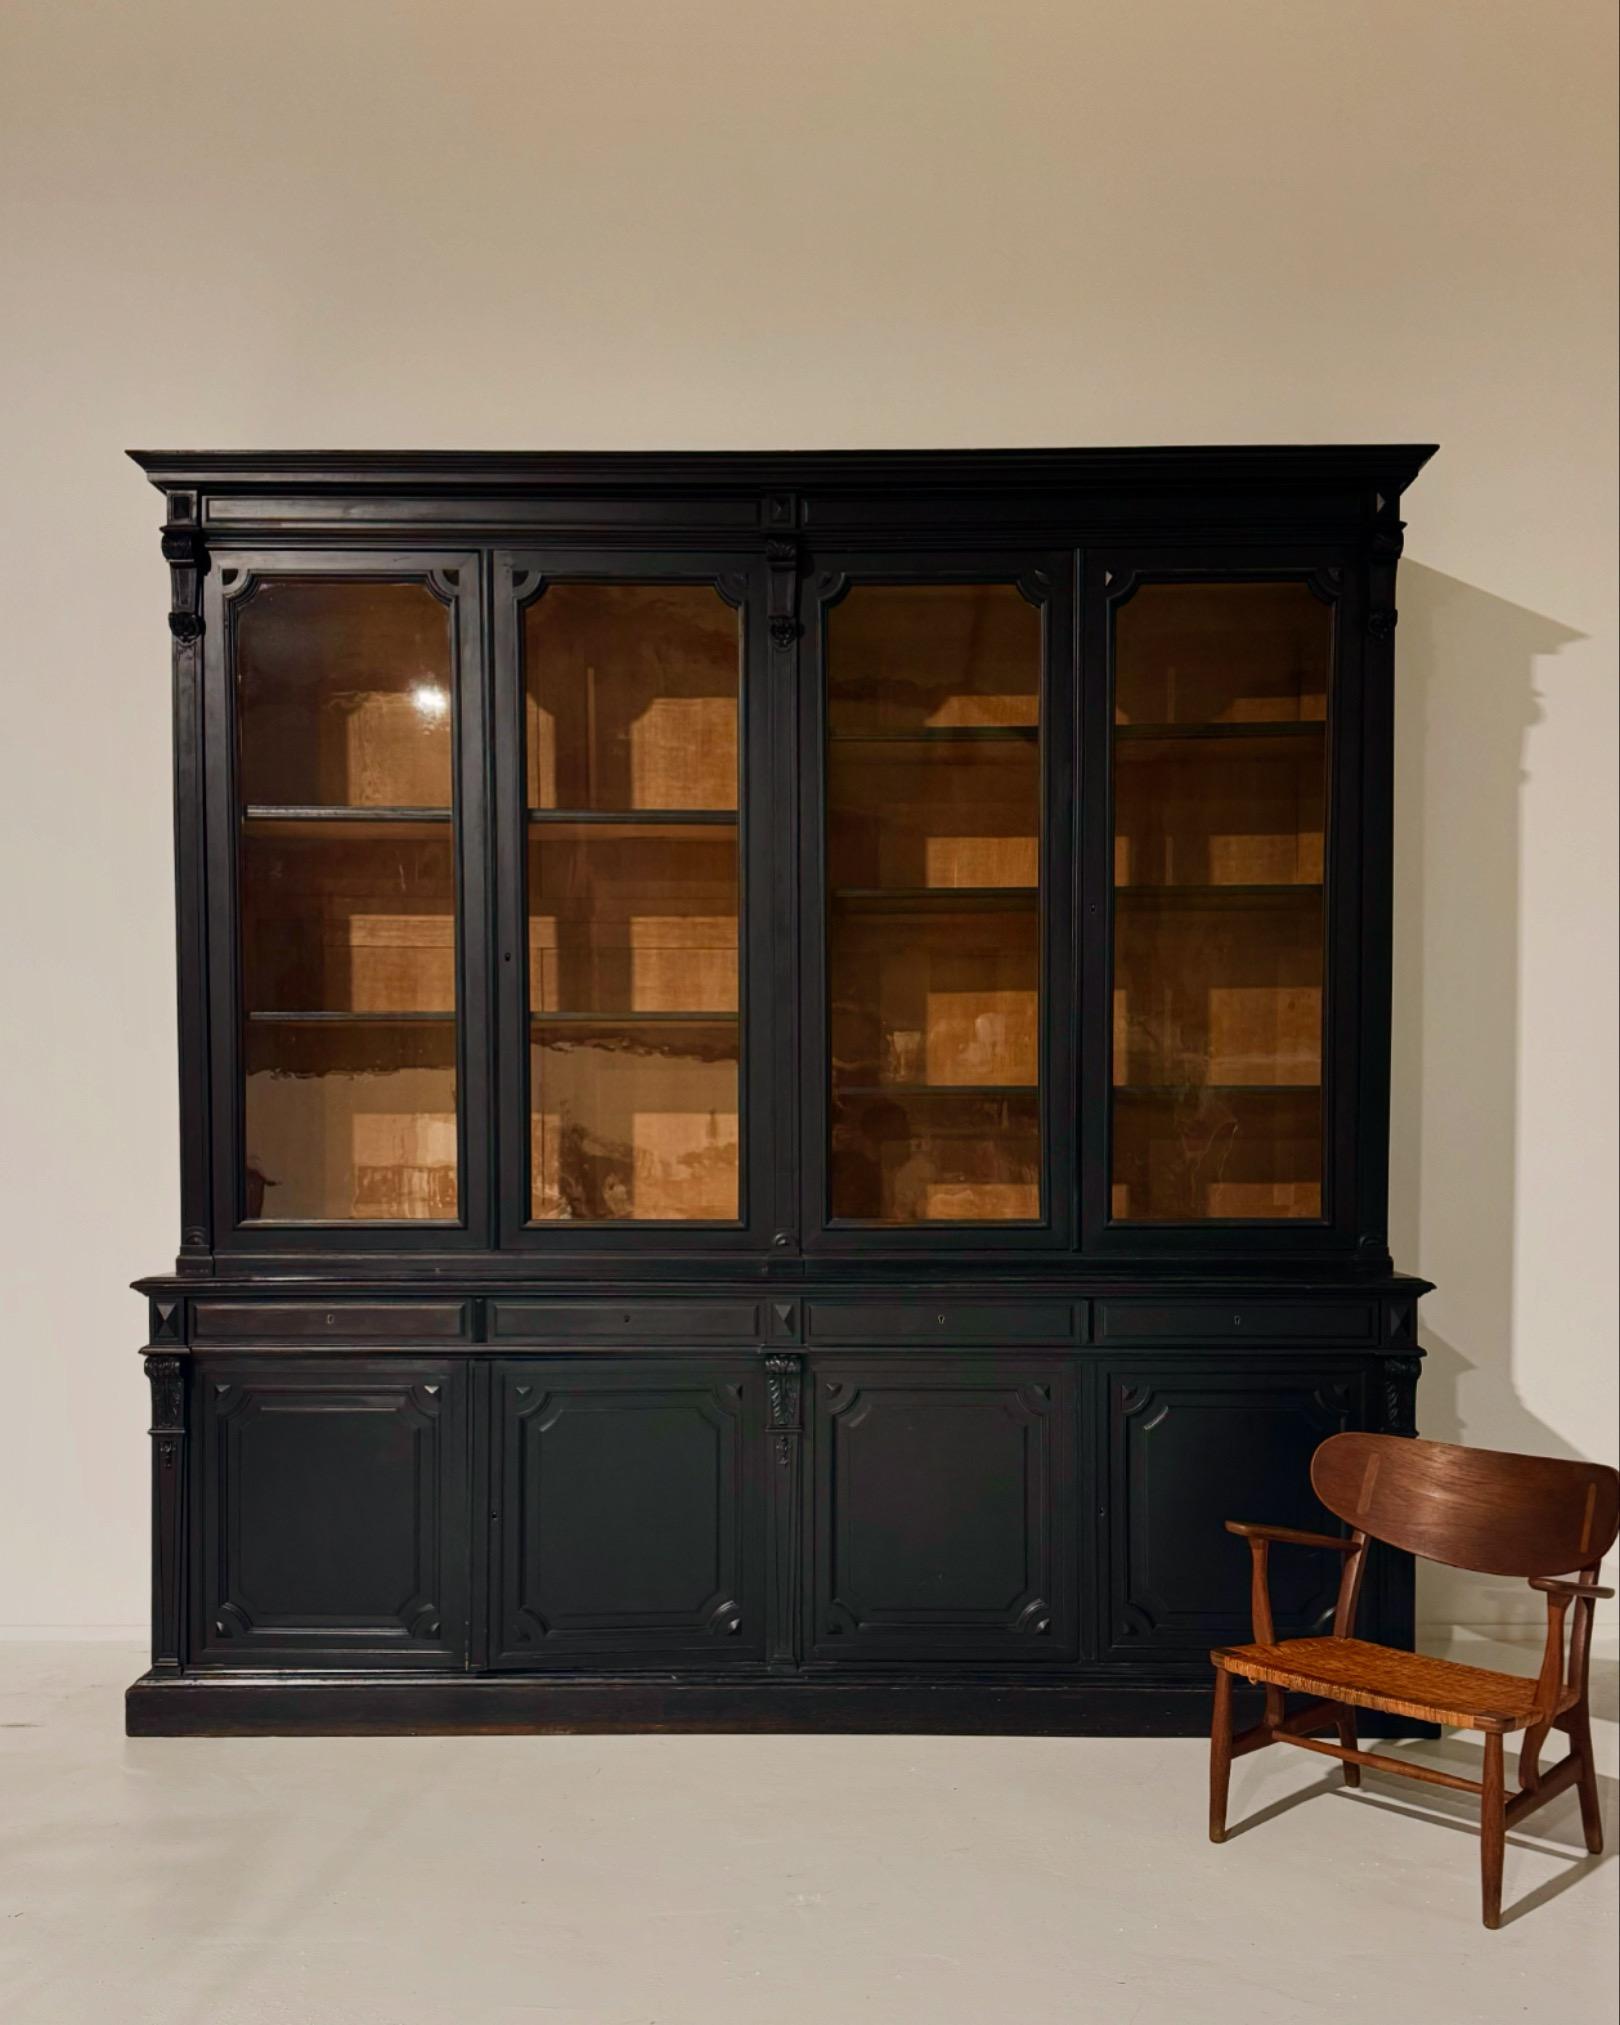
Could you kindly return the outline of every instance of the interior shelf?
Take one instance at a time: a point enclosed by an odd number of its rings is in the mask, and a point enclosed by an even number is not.
[[[1117,743],[1177,741],[1258,741],[1280,739],[1321,740],[1326,730],[1326,719],[1256,720],[1232,724],[1140,723],[1115,723],[1114,736]]]
[[[698,1011],[632,1011],[628,1012],[530,1011],[530,1025],[547,1026],[571,1024],[590,1027],[615,1027],[653,1025],[705,1025],[736,1024],[740,1016],[736,1010]]]
[[[254,1024],[373,1026],[385,1027],[403,1024],[422,1023],[455,1024],[456,1014],[453,1009],[441,1011],[359,1011],[340,1009],[284,1011],[255,1010],[247,1012],[246,1019]]]
[[[941,727],[898,730],[832,730],[829,734],[830,743],[867,745],[938,745],[996,743],[1014,743],[1038,745],[1041,730],[1037,723],[998,725]]]
[[[448,824],[453,820],[453,811],[447,807],[379,805],[318,805],[248,804],[243,811],[244,820],[250,822],[294,823],[317,826],[375,823],[382,824],[421,823]]]
[[[623,828],[637,830],[660,827],[735,827],[739,819],[738,809],[647,809],[613,810],[530,808],[527,813],[530,825],[571,825],[611,830]]]
[[[1113,1096],[1161,1101],[1182,1099],[1200,1095],[1221,1096],[1297,1096],[1307,1093],[1320,1093],[1321,1085],[1318,1081],[1263,1083],[1127,1083],[1112,1085]]]
[[[963,1099],[1032,1097],[1038,1094],[1039,1085],[1035,1082],[996,1084],[892,1083],[845,1084],[835,1080],[833,1091],[835,1098],[860,1099],[889,1098],[908,1101],[915,1098],[950,1098]]]
[[[836,888],[830,896],[834,904],[855,911],[873,912],[960,911],[1034,909],[1040,895],[1038,887],[960,887],[880,888]]]
[[[1115,900],[1128,900],[1137,904],[1215,906],[1321,898],[1324,888],[1319,880],[1266,884],[1224,884],[1220,883],[1185,885],[1121,884],[1114,887]]]

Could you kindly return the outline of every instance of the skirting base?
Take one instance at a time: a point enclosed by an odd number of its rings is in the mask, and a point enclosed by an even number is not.
[[[996,1680],[907,1681],[789,1677],[710,1679],[363,1674],[309,1675],[147,1673],[126,1691],[126,1733],[133,1737],[220,1736],[687,1733],[803,1733],[1082,1736],[1175,1736],[1208,1734],[1213,1689],[1198,1683]],[[1433,1734],[1422,1726],[1367,1713],[1360,1726],[1366,1736]]]

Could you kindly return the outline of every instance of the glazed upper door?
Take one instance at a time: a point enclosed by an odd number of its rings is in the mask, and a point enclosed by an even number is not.
[[[805,1244],[823,1249],[968,1251],[1066,1243],[1071,1222],[1069,925],[1073,852],[1071,558],[1038,554],[820,556],[806,588],[801,710]]]
[[[734,1248],[766,1239],[771,1037],[765,796],[770,717],[760,681],[763,560],[745,556],[557,551],[498,554],[495,565],[502,1047],[500,1130],[503,1240],[523,1246],[657,1250]]]
[[[1107,669],[1091,711],[1089,792],[1110,817],[1092,836],[1088,878],[1099,931],[1091,937],[1087,1089],[1100,1091],[1089,1116],[1107,1129],[1087,1147],[1088,1242],[1104,1251],[1229,1247],[1236,1227],[1253,1250],[1307,1248],[1348,1235],[1353,1199],[1357,941],[1334,926],[1358,921],[1358,709],[1347,694],[1358,673],[1347,647],[1341,572],[1329,566],[1189,573],[1142,559],[1097,570],[1093,665]]]
[[[485,919],[482,759],[485,744],[477,561],[464,553],[220,551],[208,583],[206,744],[210,888],[221,898],[211,952],[216,1222],[221,1244],[257,1249],[436,1247],[488,1243]]]

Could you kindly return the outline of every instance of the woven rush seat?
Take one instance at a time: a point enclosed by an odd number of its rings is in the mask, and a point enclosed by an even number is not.
[[[1222,1648],[1211,1655],[1216,1665],[1250,1680],[1393,1714],[1418,1714],[1442,1725],[1507,1733],[1527,1727],[1535,1717],[1537,1685],[1536,1680],[1411,1653],[1354,1638],[1317,1637]]]

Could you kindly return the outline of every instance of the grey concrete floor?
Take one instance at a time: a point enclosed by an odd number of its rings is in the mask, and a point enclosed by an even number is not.
[[[0,2016],[10,2025],[306,2025],[482,2021],[497,2025],[799,2025],[799,2021],[1104,2021],[1108,2024],[1595,2020],[1615,2014],[1616,1863],[1584,1856],[1574,1796],[1561,1797],[1509,1842],[1509,1925],[1492,1936],[1477,1925],[1477,1852],[1465,1797],[1375,1774],[1352,1796],[1326,1761],[1277,1749],[1239,1763],[1233,1778],[1234,1839],[1219,1849],[1205,1841],[1205,1748],[1196,1740],[698,1737],[140,1741],[122,1737],[120,1691],[143,1661],[129,1644],[0,1645]],[[1614,1662],[1600,1663],[1606,1812],[1614,1836]],[[1399,1747],[1466,1770],[1474,1752],[1454,1740]],[[1533,1672],[1535,1653],[1467,1645],[1469,1659]]]

